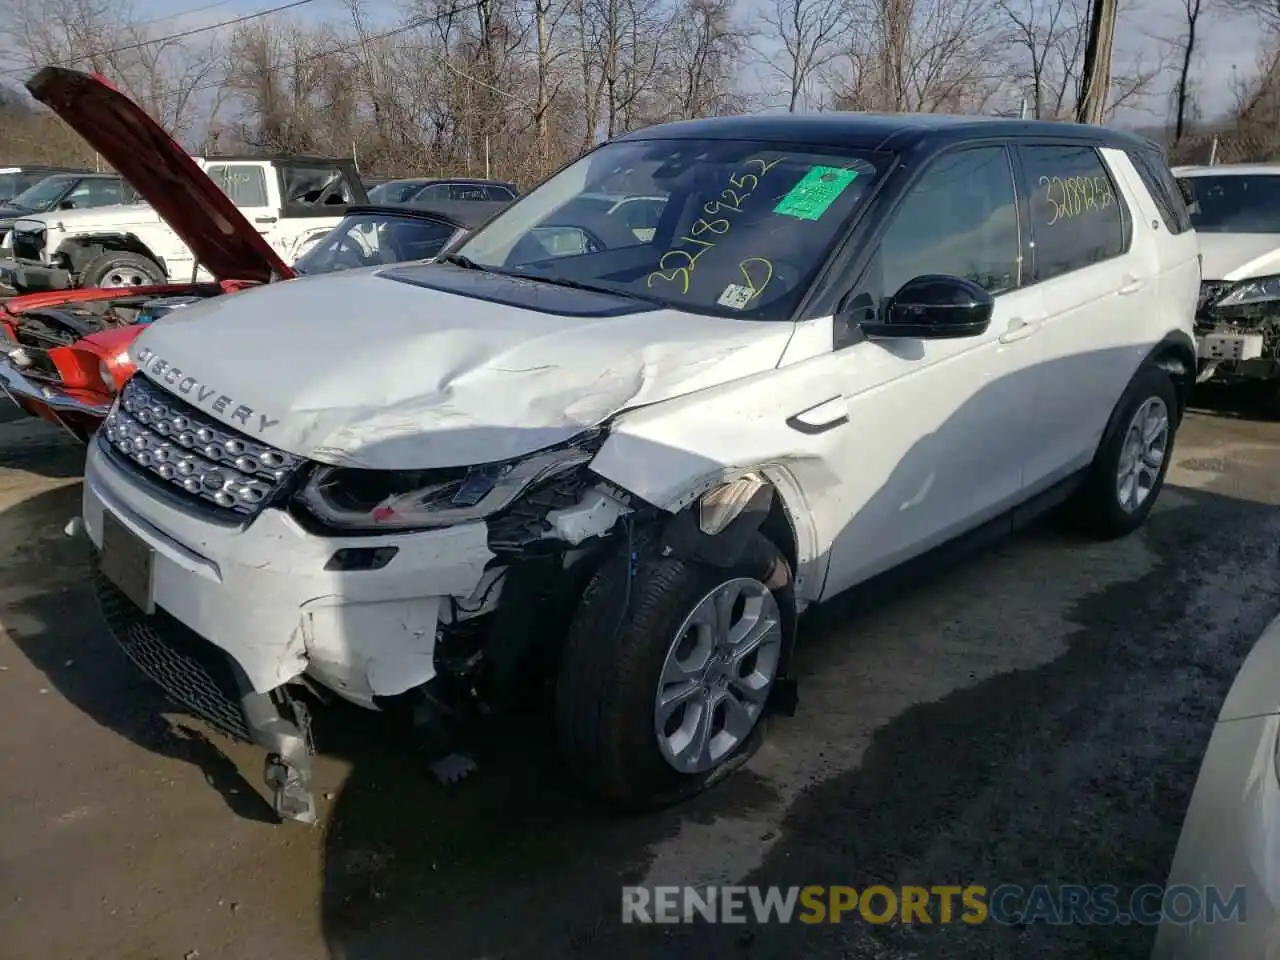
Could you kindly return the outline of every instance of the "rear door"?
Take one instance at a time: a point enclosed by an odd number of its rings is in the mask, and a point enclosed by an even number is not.
[[[278,202],[271,194],[268,178],[268,168],[262,163],[228,162],[212,162],[206,169],[207,176],[222,190],[260,234],[278,251],[279,209]],[[170,276],[188,276],[190,260],[188,255],[187,270],[176,273],[171,269]],[[200,274],[201,279],[210,279],[203,269]]]
[[[1031,281],[1041,292],[1046,312],[1043,331],[1044,355],[1033,408],[1038,429],[1026,463],[1027,494],[1044,489],[1090,463],[1110,415],[1144,353],[1141,316],[1156,310],[1156,245],[1148,224],[1135,230],[1134,212],[1122,180],[1093,145],[1085,143],[1020,144],[1017,149],[1024,193],[1029,197],[1029,226],[1032,244]]]

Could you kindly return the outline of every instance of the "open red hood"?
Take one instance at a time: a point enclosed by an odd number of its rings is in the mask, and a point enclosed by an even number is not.
[[[102,77],[58,67],[44,67],[25,85],[33,97],[51,109],[90,144],[145,199],[190,248],[198,262],[219,280],[243,280],[263,283],[295,275],[228,198],[173,139],[148,114]]]

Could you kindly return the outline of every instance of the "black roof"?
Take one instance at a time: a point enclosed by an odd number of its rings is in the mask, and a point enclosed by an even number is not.
[[[421,219],[440,220],[456,227],[474,229],[507,206],[510,202],[486,201],[436,201],[423,204],[349,204],[344,211],[345,216],[370,214],[394,216],[407,216]]]
[[[493,179],[462,177],[398,177],[384,180],[383,183],[412,183],[424,185],[440,184],[492,185],[506,187],[514,189],[514,183],[509,181]]]
[[[1013,138],[1042,137],[1127,149],[1151,147],[1153,142],[1137,135],[1105,127],[1073,123],[915,113],[905,114],[885,114],[826,111],[800,114],[777,113],[731,116],[680,121],[651,126],[624,135],[618,140],[681,139],[736,139],[786,143],[803,143],[818,146],[843,146],[869,150],[902,151],[926,142],[940,144],[992,136]]]

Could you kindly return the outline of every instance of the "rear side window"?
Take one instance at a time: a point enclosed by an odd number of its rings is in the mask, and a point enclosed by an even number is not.
[[[450,191],[450,199],[456,201],[483,201],[487,200],[486,189],[483,185],[471,184],[452,184]]]
[[[210,178],[231,200],[237,207],[263,207],[268,205],[267,183],[262,167],[257,165],[226,164],[216,164],[208,167],[206,173]]]
[[[1192,228],[1192,221],[1179,186],[1163,157],[1153,151],[1135,150],[1128,153],[1130,159],[1160,212],[1161,218],[1171,234],[1183,233]]]
[[[1128,247],[1128,226],[1122,200],[1097,151],[1091,146],[1061,145],[1019,146],[1019,152],[1030,198],[1030,223],[1034,245],[1034,280],[1043,281],[1122,255]]]
[[[498,202],[506,202],[514,199],[514,194],[506,187],[494,185],[488,185],[485,189],[486,196],[489,201]]]

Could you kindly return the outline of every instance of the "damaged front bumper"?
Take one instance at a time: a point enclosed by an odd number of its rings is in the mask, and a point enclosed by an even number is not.
[[[63,388],[41,383],[23,374],[7,355],[0,354],[0,391],[25,411],[60,426],[82,441],[89,431],[105,418],[111,407],[110,401],[83,391],[74,392]]]
[[[368,709],[435,679],[437,631],[454,620],[459,603],[479,592],[492,556],[483,521],[399,536],[325,538],[305,532],[286,512],[268,508],[248,526],[217,524],[183,506],[159,498],[113,465],[97,443],[89,444],[83,496],[83,529],[96,548],[103,573],[98,579],[99,597],[112,632],[131,659],[173,699],[227,735],[266,747],[269,779],[281,817],[304,820],[314,816],[306,758],[309,753],[303,705],[287,694],[290,684],[316,685]]]

